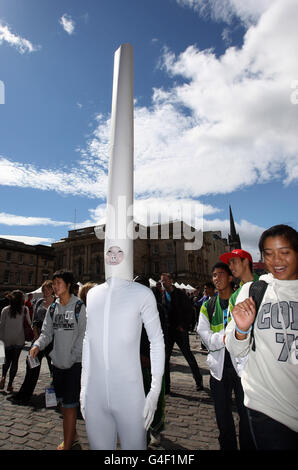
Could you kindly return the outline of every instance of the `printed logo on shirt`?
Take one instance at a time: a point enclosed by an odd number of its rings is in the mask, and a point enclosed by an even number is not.
[[[66,311],[63,313],[59,313],[54,316],[53,323],[53,328],[56,330],[62,330],[60,329],[67,330],[73,330],[74,328],[74,324],[75,320],[73,311]]]
[[[260,310],[257,319],[257,328],[261,330],[273,329],[281,331],[275,334],[276,343],[281,344],[281,351],[277,361],[286,362],[293,351],[296,358],[298,361],[298,336],[294,333],[290,333],[291,330],[298,331],[298,302],[292,301],[288,302],[282,301],[279,303],[265,303]],[[289,333],[284,333],[282,332],[289,329]]]

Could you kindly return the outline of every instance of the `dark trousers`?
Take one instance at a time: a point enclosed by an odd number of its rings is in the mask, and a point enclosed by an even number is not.
[[[5,378],[9,369],[9,379],[8,386],[11,386],[15,377],[17,373],[18,367],[18,363],[19,359],[22,349],[22,347],[7,347],[9,348],[5,348],[5,362],[2,367],[2,374]]]
[[[298,447],[298,433],[290,429],[283,424],[260,412],[255,410],[248,409],[249,420],[251,427],[253,436],[257,450],[293,450],[297,451]]]
[[[244,395],[241,381],[233,367],[224,367],[222,379],[218,380],[211,376],[210,377],[210,388],[214,404],[217,424],[219,431],[219,442],[221,450],[237,450],[237,444],[236,431],[232,411],[232,393],[234,390],[237,410],[240,418],[239,425],[239,442],[240,450],[255,450],[255,447],[250,429],[247,410],[243,403]]]
[[[40,364],[38,367],[30,368],[26,360],[26,374],[22,385],[16,396],[18,398],[25,399],[29,399],[32,395],[36,386],[39,377],[41,366],[41,364],[43,357],[46,357],[51,375],[52,375],[52,371],[51,358],[48,356],[52,349],[52,343],[43,350],[38,353],[38,357]]]
[[[202,381],[202,376],[199,369],[198,365],[194,356],[190,349],[189,336],[187,331],[180,331],[174,328],[169,328],[168,333],[168,337],[166,347],[165,372],[165,383],[166,393],[169,393],[170,389],[170,358],[172,353],[173,347],[175,343],[177,344],[190,367],[195,381],[197,385],[200,385]]]

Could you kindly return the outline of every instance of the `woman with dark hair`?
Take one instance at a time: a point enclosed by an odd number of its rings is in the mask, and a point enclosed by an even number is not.
[[[50,355],[53,344],[51,343],[42,351],[40,351],[38,355],[39,365],[31,369],[27,359],[26,364],[26,374],[22,385],[20,389],[13,398],[13,401],[19,403],[24,403],[28,402],[33,394],[36,385],[40,374],[42,359],[46,357],[51,377],[52,377],[52,367]],[[37,340],[41,332],[42,326],[48,307],[53,303],[54,299],[52,281],[47,279],[41,286],[43,297],[38,299],[34,306],[33,317],[33,326],[34,340]]]
[[[226,345],[228,350],[236,356],[247,357],[247,361],[243,370],[241,378],[245,396],[244,403],[248,409],[250,422],[257,449],[266,450],[298,450],[298,395],[297,391],[298,377],[298,232],[288,225],[277,225],[265,231],[260,238],[259,247],[269,273],[259,278],[268,284],[257,312],[255,300],[250,296],[250,283],[246,283],[242,288],[238,296],[236,304],[232,312],[233,318],[226,330]],[[253,331],[254,341],[251,341]]]
[[[7,295],[10,305],[3,308],[0,321],[0,339],[5,343],[5,362],[2,368],[2,378],[0,382],[0,390],[3,390],[5,385],[6,376],[9,369],[9,379],[7,391],[12,392],[13,390],[13,381],[17,373],[19,357],[25,343],[24,322],[24,315],[26,316],[28,324],[31,325],[31,320],[28,308],[24,305],[25,299],[24,293],[19,290],[15,290]]]

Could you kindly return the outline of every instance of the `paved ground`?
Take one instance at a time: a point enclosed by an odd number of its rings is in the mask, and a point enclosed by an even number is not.
[[[166,424],[158,450],[219,450],[217,438],[218,434],[209,386],[209,373],[206,366],[206,355],[200,351],[200,343],[197,339],[195,334],[190,334],[191,347],[203,374],[204,391],[196,392],[195,384],[188,365],[178,349],[174,348],[171,362],[172,366],[171,378],[172,382],[172,394],[166,397]],[[45,408],[45,387],[49,386],[50,378],[46,361],[44,358],[42,365],[40,377],[34,395],[28,405],[17,405],[10,401],[11,394],[7,393],[6,389],[0,392],[0,450],[54,450],[63,439],[62,422],[60,412],[55,408]],[[18,373],[14,382],[14,391],[18,390],[23,380],[25,372],[25,358],[28,351],[24,350],[20,358]],[[77,421],[81,445],[76,450],[88,450],[89,446],[83,419]],[[235,423],[238,415],[234,413]]]

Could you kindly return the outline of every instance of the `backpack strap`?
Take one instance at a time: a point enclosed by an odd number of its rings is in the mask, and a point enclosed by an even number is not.
[[[82,306],[83,304],[84,303],[80,300],[78,300],[75,305],[75,317],[78,324],[78,322],[79,314]]]
[[[256,316],[254,321],[255,323],[256,318],[266,290],[268,286],[268,283],[263,280],[259,280],[251,283],[249,290],[249,297],[252,297],[255,303],[256,309]],[[255,351],[255,347],[254,328],[254,322],[252,325],[251,335],[252,345],[252,350]]]
[[[50,314],[52,320],[53,318],[53,317],[56,305],[56,301],[54,301],[50,306]]]
[[[213,295],[207,302],[207,309],[209,320],[210,326],[211,324],[212,318],[215,311],[216,305],[217,295]]]
[[[43,296],[42,298],[38,299],[35,304],[34,309],[35,310],[41,305],[44,300]]]

